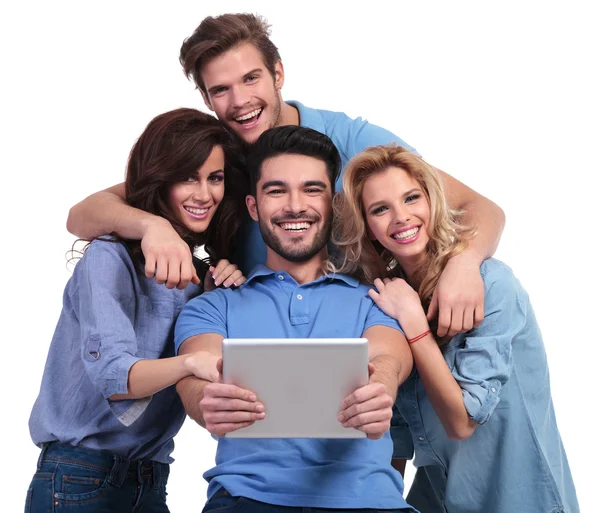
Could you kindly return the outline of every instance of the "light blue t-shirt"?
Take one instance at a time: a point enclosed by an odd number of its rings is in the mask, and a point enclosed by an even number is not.
[[[417,154],[416,150],[391,132],[360,118],[352,119],[343,113],[309,108],[296,101],[285,102],[298,109],[300,126],[313,129],[328,136],[336,146],[341,158],[342,172],[349,160],[368,147],[376,145],[388,144],[394,142]],[[247,223],[242,229],[240,236],[239,255],[238,260],[245,275],[249,274],[255,266],[266,262],[266,246],[261,236],[258,224],[248,217]],[[336,184],[336,190],[340,190],[342,186],[342,173]]]
[[[487,259],[481,266],[481,273],[485,286],[485,319],[479,326],[466,333],[457,334],[443,349],[444,357],[462,391],[465,406],[471,418],[479,424],[470,438],[462,441],[450,440],[436,414],[416,370],[401,386],[396,403],[410,427],[415,447],[415,464],[418,468],[416,477],[407,498],[409,503],[420,510],[432,513],[513,513],[518,512],[577,513],[579,509],[572,477],[556,422],[551,396],[548,365],[541,335],[528,296],[508,266],[495,259]]]
[[[203,474],[209,483],[208,496],[212,496],[222,486],[233,496],[241,496],[270,504],[300,507],[402,509],[412,510],[403,499],[403,483],[401,475],[391,467],[392,444],[389,432],[380,440],[358,439],[218,439],[216,466]],[[229,338],[360,338],[369,327],[379,325],[400,329],[397,322],[382,312],[367,295],[368,287],[360,284],[355,278],[340,274],[324,276],[313,282],[300,285],[287,273],[258,266],[239,289],[218,289],[191,300],[183,309],[176,323],[175,336],[176,350],[188,337],[213,332]]]
[[[124,244],[97,240],[92,242],[77,265],[64,290],[62,311],[50,346],[39,394],[32,410],[29,422],[30,433],[35,445],[55,441],[100,450],[106,450],[129,459],[150,459],[163,463],[172,463],[173,439],[185,420],[185,410],[173,385],[150,397],[136,400],[110,401],[109,396],[128,393],[128,374],[133,364],[142,359],[156,359],[174,355],[173,336],[174,322],[184,303],[201,292],[201,287],[190,283],[184,290],[170,289],[156,283],[155,278],[147,278],[136,269]]]

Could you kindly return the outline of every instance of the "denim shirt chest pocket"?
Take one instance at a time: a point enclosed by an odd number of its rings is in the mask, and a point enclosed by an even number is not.
[[[179,312],[180,307],[176,298],[152,298],[139,294],[136,309],[135,329],[138,345],[137,356],[149,358],[155,358],[174,356],[174,322]]]

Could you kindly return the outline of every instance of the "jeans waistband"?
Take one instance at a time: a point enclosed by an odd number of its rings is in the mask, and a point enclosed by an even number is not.
[[[169,465],[151,460],[131,460],[110,452],[55,442],[42,444],[42,448],[38,463],[38,471],[43,461],[59,462],[90,467],[109,473],[108,481],[115,486],[120,487],[126,477],[138,477],[142,479],[152,479],[154,486],[158,486],[162,477],[167,478],[169,473]]]

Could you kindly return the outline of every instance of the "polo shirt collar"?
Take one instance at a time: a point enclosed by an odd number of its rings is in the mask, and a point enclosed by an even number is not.
[[[283,271],[276,271],[269,268],[264,265],[257,265],[250,273],[245,283],[240,286],[243,287],[255,280],[262,277],[272,276],[278,274],[283,274],[291,277],[289,274]],[[328,279],[337,281],[341,281],[354,288],[358,287],[359,283],[360,283],[358,279],[349,275],[337,273],[329,273],[319,278],[311,283],[317,283]]]

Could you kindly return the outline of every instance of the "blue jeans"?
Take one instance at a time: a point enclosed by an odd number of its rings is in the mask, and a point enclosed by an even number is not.
[[[292,507],[273,505],[267,504],[243,497],[232,496],[223,488],[221,488],[209,499],[201,513],[225,513],[231,511],[235,511],[235,513],[414,513],[413,509],[335,509],[308,507]]]
[[[95,450],[58,443],[51,443],[43,446],[38,462],[37,469],[27,493],[25,513],[52,513],[56,511],[67,513],[170,513],[166,503],[166,484],[169,472],[169,465],[148,460],[130,461],[108,452]]]

